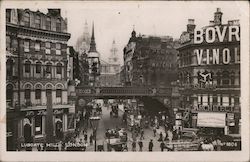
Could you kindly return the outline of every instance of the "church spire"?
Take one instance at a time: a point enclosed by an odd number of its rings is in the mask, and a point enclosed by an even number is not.
[[[96,50],[96,46],[94,32],[94,23],[93,21],[92,28],[92,33],[90,45],[90,49],[89,52],[98,52]]]

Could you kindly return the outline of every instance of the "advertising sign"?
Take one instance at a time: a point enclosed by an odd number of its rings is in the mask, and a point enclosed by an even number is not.
[[[197,126],[200,127],[215,127],[224,128],[226,124],[226,114],[224,113],[213,113],[203,112],[199,112],[198,115]]]

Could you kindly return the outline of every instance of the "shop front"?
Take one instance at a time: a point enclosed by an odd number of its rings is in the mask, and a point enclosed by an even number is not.
[[[46,123],[46,109],[41,109],[39,110],[22,110],[22,114],[23,118],[20,122],[20,127],[21,125],[20,131],[23,138],[23,142],[25,143],[36,142],[43,142],[45,139],[45,135],[46,135],[45,131]],[[69,108],[60,108],[58,109],[54,109],[53,112],[53,129],[54,127],[53,133],[57,140],[58,139],[62,139],[64,135],[67,131],[75,128],[75,125],[74,114],[73,114],[69,112]]]
[[[194,128],[199,127],[197,128],[202,128],[207,130],[207,133],[211,133],[221,135],[240,135],[240,109],[235,106],[219,106],[215,105],[217,106],[202,106],[194,107],[192,110],[191,121],[193,129]]]

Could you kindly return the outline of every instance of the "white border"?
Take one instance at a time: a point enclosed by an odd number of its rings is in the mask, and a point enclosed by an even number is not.
[[[220,6],[226,3],[234,3],[235,7],[241,9],[241,16],[240,20],[241,30],[241,85],[242,87],[241,92],[242,124],[242,151],[214,152],[166,152],[162,153],[158,152],[146,153],[148,152],[138,153],[133,153],[127,152],[119,153],[107,152],[103,153],[85,152],[43,152],[6,152],[6,139],[5,134],[6,129],[4,120],[6,111],[5,106],[5,76],[5,52],[5,21],[4,23],[5,16],[4,12],[6,8],[49,8],[80,8],[89,5],[96,5],[106,7],[108,6],[104,4],[113,4],[113,6],[120,5],[124,3],[136,3],[155,4],[166,3],[184,5],[190,4],[209,3],[208,1],[204,2],[152,2],[141,2],[139,1],[135,2],[131,1],[127,2],[116,2],[112,1],[108,2],[79,2],[75,1],[71,2],[67,1],[66,2],[58,1],[39,1],[35,2],[27,1],[19,2],[21,1],[2,1],[0,18],[1,22],[1,31],[0,33],[1,37],[0,72],[1,78],[0,97],[2,101],[0,104],[1,111],[0,118],[1,144],[0,160],[3,161],[145,161],[198,161],[249,161],[249,9],[247,0],[238,2],[233,1],[225,2],[214,2]]]

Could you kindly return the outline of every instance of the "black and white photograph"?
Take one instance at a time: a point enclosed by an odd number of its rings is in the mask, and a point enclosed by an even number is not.
[[[118,153],[122,156],[128,152],[133,155],[132,160],[136,161],[137,153],[143,152],[148,156],[158,153],[165,158],[173,154],[183,160],[182,153],[216,153],[217,157],[221,152],[226,159],[238,153],[242,159],[248,159],[249,144],[249,45],[249,6],[248,2],[191,2],[162,2],[131,1],[123,2],[92,2],[88,1],[76,2],[63,2],[57,1],[50,5],[35,3],[31,6],[28,2],[15,4],[5,2],[1,9],[1,29],[6,30],[1,35],[1,86],[1,112],[1,125],[4,144],[4,153],[23,153],[27,155],[40,154],[46,157],[47,152],[64,153],[69,160],[75,151],[81,156],[83,161],[85,155],[98,156],[102,158],[99,153]],[[205,160],[217,159],[209,155]],[[234,156],[232,160],[238,159]]]

